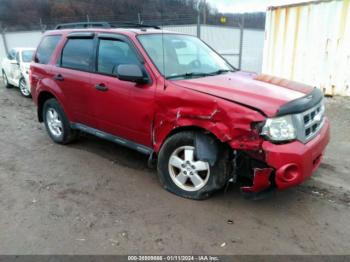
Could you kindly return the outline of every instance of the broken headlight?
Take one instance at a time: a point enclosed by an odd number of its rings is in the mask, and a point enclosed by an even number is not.
[[[265,124],[262,129],[261,135],[265,136],[269,139],[276,142],[280,142],[293,140],[295,139],[297,134],[296,129],[293,123],[292,115],[288,115],[286,116],[274,118],[268,118],[265,123]]]

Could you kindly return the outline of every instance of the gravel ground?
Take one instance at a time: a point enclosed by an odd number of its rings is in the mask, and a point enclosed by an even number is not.
[[[93,137],[84,136],[75,144],[68,146],[60,146],[52,143],[46,133],[43,125],[37,122],[35,108],[31,100],[21,97],[17,89],[6,90],[0,83],[0,254],[349,254],[350,230],[350,176],[350,136],[350,98],[337,98],[327,99],[328,114],[332,123],[332,139],[321,167],[310,180],[298,187],[282,192],[262,201],[247,201],[240,196],[238,187],[231,186],[227,193],[221,192],[207,201],[192,201],[177,197],[163,190],[158,181],[155,170],[147,169],[147,160],[144,156],[130,150]]]

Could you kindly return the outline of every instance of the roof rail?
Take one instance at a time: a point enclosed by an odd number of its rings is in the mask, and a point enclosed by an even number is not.
[[[55,28],[56,30],[67,29],[75,29],[94,28],[110,28],[112,27],[110,23],[106,22],[79,22],[75,23],[68,23],[58,24]]]
[[[151,25],[136,23],[128,23],[130,22],[124,23],[119,23],[99,22],[79,22],[75,23],[68,23],[58,24],[55,28],[56,30],[69,29],[74,29],[95,28],[140,28],[147,29],[145,28],[161,29],[159,26]]]
[[[150,25],[141,23],[137,23],[125,22],[127,23],[116,24],[112,24],[113,28],[115,25],[115,27],[128,28],[146,28],[161,29],[160,27],[155,25]]]

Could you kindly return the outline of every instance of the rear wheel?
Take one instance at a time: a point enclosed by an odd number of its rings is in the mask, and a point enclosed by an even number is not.
[[[220,148],[216,162],[212,167],[208,162],[197,159],[195,152],[195,132],[183,132],[174,135],[167,140],[162,147],[159,153],[158,162],[158,174],[161,182],[165,189],[173,193],[182,197],[199,200],[207,198],[215,192],[223,187],[227,181],[228,155],[226,149]]]
[[[31,93],[29,87],[29,86],[26,82],[24,78],[21,78],[19,82],[19,88],[21,93],[24,97],[29,98],[31,97]]]
[[[56,143],[63,144],[67,144],[75,140],[77,136],[77,131],[71,128],[69,121],[64,112],[59,104],[56,99],[50,99],[45,102],[43,109],[43,119],[48,133],[52,140]]]
[[[4,84],[6,88],[11,88],[12,87],[9,83],[7,76],[4,70],[3,69],[2,73]]]

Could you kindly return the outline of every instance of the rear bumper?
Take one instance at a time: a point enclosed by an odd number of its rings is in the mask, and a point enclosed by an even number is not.
[[[272,144],[271,142],[265,141],[262,146],[266,156],[266,161],[267,165],[275,170],[275,183],[278,189],[285,189],[300,184],[312,175],[313,173],[319,166],[326,147],[330,140],[330,128],[328,119],[326,119],[323,127],[319,134],[312,140],[306,144],[296,141],[291,143],[280,145]]]

